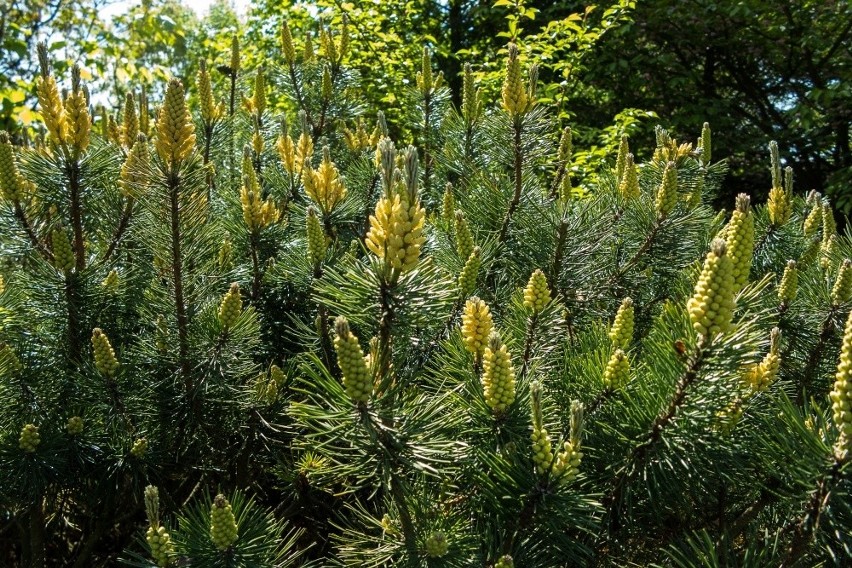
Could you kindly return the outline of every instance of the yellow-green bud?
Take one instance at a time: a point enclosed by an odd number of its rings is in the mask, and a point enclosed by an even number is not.
[[[474,248],[465,264],[459,277],[458,284],[462,298],[469,296],[475,289],[479,271],[482,262],[481,257],[481,251],[479,246]]]
[[[252,109],[253,113],[259,116],[266,110],[266,85],[264,71],[264,69],[261,65],[256,72],[252,101]]]
[[[185,101],[183,84],[177,79],[172,79],[168,85],[164,102],[159,113],[157,123],[157,136],[155,144],[158,155],[170,168],[174,168],[191,154],[195,147],[195,128]]]
[[[154,527],[159,527],[159,495],[158,488],[149,484],[144,491],[144,502],[146,514],[150,525]]]
[[[540,313],[551,299],[551,296],[547,280],[544,274],[540,269],[536,269],[531,276],[523,293],[524,299],[524,306],[535,314]]]
[[[38,427],[33,424],[26,424],[22,429],[19,438],[19,448],[27,453],[34,453],[41,440]]]
[[[67,140],[69,126],[64,105],[62,103],[58,85],[55,78],[50,75],[46,65],[47,57],[45,44],[41,43],[38,45],[40,58],[44,60],[42,64],[42,76],[38,78],[36,86],[39,104],[43,120],[52,141],[58,144],[63,144]]]
[[[321,90],[323,99],[329,101],[333,98],[333,84],[331,72],[331,69],[329,65],[325,65],[323,68],[323,73],[321,81]]]
[[[479,119],[482,113],[482,103],[480,90],[475,87],[472,66],[466,62],[464,67],[463,84],[462,111],[462,116],[467,124],[471,125]]]
[[[143,86],[140,93],[140,99],[139,126],[140,132],[146,136],[149,136],[150,132],[149,125],[149,112],[147,95],[145,87]]]
[[[754,221],[750,206],[750,198],[745,194],[739,194],[736,199],[736,208],[729,223],[726,238],[727,252],[732,264],[735,288],[735,293],[740,291],[748,282],[754,248]]]
[[[9,201],[16,201],[22,199],[23,181],[18,170],[13,148],[8,135],[4,130],[0,134],[0,196]]]
[[[556,460],[553,464],[551,474],[561,484],[567,483],[573,481],[579,473],[579,468],[583,455],[581,448],[584,408],[581,402],[572,400],[571,410],[570,427],[571,431],[569,439],[563,443],[563,448],[556,456]]]
[[[230,61],[230,69],[232,76],[236,77],[237,74],[240,68],[240,44],[238,35],[235,34],[232,38],[231,46]]]
[[[139,126],[134,97],[132,92],[127,92],[125,96],[125,101],[123,113],[122,138],[122,144],[129,149],[135,144],[139,133]]]
[[[285,62],[289,65],[293,65],[296,57],[293,39],[291,31],[286,21],[282,25],[281,35],[282,49],[282,53],[284,56]]]
[[[637,168],[635,163],[633,154],[628,153],[625,159],[624,170],[618,186],[619,192],[624,199],[637,199],[640,195],[640,189]]]
[[[698,144],[701,151],[701,161],[705,164],[709,164],[711,160],[711,129],[709,123],[705,122],[703,125],[702,132]]]
[[[203,122],[209,126],[214,124],[223,115],[223,109],[222,105],[215,102],[212,90],[211,79],[207,67],[206,60],[201,59],[197,78],[197,85],[199,100],[199,105]]]
[[[838,461],[843,462],[848,461],[852,455],[852,313],[851,311],[845,327],[838,366],[832,391],[829,396],[832,403],[832,414],[834,423],[840,433],[834,447],[835,455]]]
[[[428,49],[424,47],[422,50],[421,69],[416,75],[416,84],[422,95],[427,96],[432,92],[433,86],[433,79],[431,63],[431,55]]]
[[[552,445],[547,430],[543,428],[538,429],[534,428],[530,437],[532,444],[532,459],[536,470],[539,475],[543,475],[549,471],[554,458],[552,450]]]
[[[848,302],[852,297],[852,261],[845,259],[838,270],[838,274],[831,292],[831,298],[832,304],[836,306]]]
[[[803,227],[803,233],[806,238],[814,237],[822,224],[822,212],[823,210],[821,201],[818,197],[814,199],[814,204],[804,222]]]
[[[396,528],[394,520],[388,514],[384,514],[381,520],[381,525],[385,533],[389,535],[394,536],[398,535],[399,533],[398,529]]]
[[[286,376],[280,367],[276,365],[272,365],[270,369],[270,379],[275,382],[279,390],[283,388],[286,381]]]
[[[277,400],[278,394],[278,384],[273,378],[267,378],[265,374],[261,373],[258,377],[255,383],[255,397],[261,402],[267,405],[272,405]]]
[[[620,141],[615,168],[616,182],[620,188],[627,164],[627,157],[630,152],[629,148],[628,135],[622,134]]]
[[[659,218],[664,218],[676,207],[678,196],[677,170],[674,162],[667,162],[664,169],[662,182],[657,192],[655,202],[655,208]]]
[[[560,139],[557,155],[558,155],[558,160],[567,166],[567,163],[571,161],[572,157],[572,129],[569,127],[565,127],[562,132]]]
[[[152,557],[158,566],[165,568],[171,564],[171,558],[175,552],[174,547],[169,534],[164,526],[159,526],[155,528],[151,525],[146,532],[146,541],[150,548]]]
[[[798,290],[798,270],[796,261],[789,259],[778,288],[778,295],[779,299],[782,304],[788,304],[796,298]]]
[[[80,88],[80,68],[76,63],[72,68],[72,91],[67,97],[64,104],[68,131],[70,135],[70,140],[74,148],[76,157],[87,149],[90,141],[91,119],[88,110],[89,106],[85,91]]]
[[[521,75],[521,68],[518,48],[515,43],[508,43],[508,53],[506,63],[506,73],[501,91],[502,97],[502,105],[509,115],[513,117],[522,114],[528,110],[529,104],[528,94],[524,87]]]
[[[460,258],[465,259],[469,257],[474,247],[474,241],[468,224],[462,211],[456,211],[455,216],[455,232],[456,248]]]
[[[307,226],[307,248],[309,263],[313,266],[317,266],[324,260],[327,247],[327,240],[319,219],[313,207],[309,207],[307,211],[306,228]]]
[[[107,337],[100,328],[94,328],[92,334],[91,340],[93,347],[95,366],[100,373],[107,377],[113,377],[120,366],[116,358],[115,353]]]
[[[305,36],[303,51],[303,56],[302,54],[304,64],[310,64],[315,60],[315,55],[312,41],[312,37],[310,33],[306,33]]]
[[[237,282],[231,284],[229,291],[224,296],[220,304],[218,312],[218,320],[223,329],[228,329],[234,325],[242,312],[242,300],[239,285]]]
[[[23,367],[20,360],[12,348],[6,344],[0,343],[0,368],[9,373],[16,373],[22,370]]]
[[[135,439],[133,443],[130,452],[131,456],[140,459],[145,456],[148,448],[148,440],[144,437]]]
[[[445,191],[443,195],[442,206],[442,217],[447,224],[452,223],[455,219],[455,201],[453,193],[453,185],[449,182],[445,186]]]
[[[615,348],[626,349],[629,347],[633,339],[634,325],[634,315],[635,311],[633,302],[631,298],[627,297],[622,302],[617,312],[610,330],[609,334],[612,344]]]
[[[462,316],[462,333],[465,349],[478,357],[482,355],[486,347],[488,339],[493,328],[493,320],[488,306],[482,300],[477,297],[472,297],[466,302]]]
[[[69,435],[73,436],[78,435],[82,433],[84,429],[84,423],[83,419],[79,416],[73,416],[68,419],[66,426],[66,429]]]
[[[369,401],[373,390],[373,382],[370,367],[364,355],[357,338],[350,330],[346,317],[338,316],[335,321],[335,334],[334,345],[337,353],[338,363],[343,375],[343,384],[347,394],[355,403],[365,403]]]
[[[500,557],[494,565],[494,568],[514,568],[514,564],[513,559],[510,555],[505,555]]]
[[[510,355],[497,332],[491,331],[488,346],[484,349],[483,362],[483,370],[481,381],[484,391],[485,401],[495,414],[502,415],[515,399],[515,374]]]
[[[820,264],[823,270],[830,272],[834,270],[836,265],[839,248],[838,236],[836,234],[832,234],[827,241],[823,241],[820,245],[819,249],[820,255]]]
[[[705,181],[703,173],[699,173],[695,180],[695,186],[692,192],[690,192],[686,199],[687,204],[689,208],[693,209],[701,204]]]
[[[374,215],[370,216],[370,227],[365,244],[375,254],[386,261],[390,267],[401,272],[407,272],[415,268],[419,259],[421,247],[425,240],[423,233],[425,218],[425,211],[417,199],[410,205],[396,194],[393,198],[383,197],[377,202]]]
[[[788,167],[785,171],[785,183],[783,188],[778,178],[778,185],[775,185],[776,181],[774,173],[773,175],[773,186],[770,191],[767,206],[771,224],[775,226],[782,226],[788,222],[792,214],[792,168]],[[780,165],[778,174],[780,178]]]
[[[319,32],[320,46],[322,55],[328,60],[332,62],[336,62],[338,57],[337,52],[337,46],[334,40],[330,29],[321,24]]]
[[[713,426],[719,433],[725,436],[729,436],[742,418],[744,411],[744,402],[743,398],[738,397],[727,405],[724,409],[717,411],[716,416],[716,421]]]
[[[780,157],[778,145],[776,141],[770,141],[769,146],[770,151],[771,165],[772,187],[782,187],[782,178],[780,162]]]
[[[119,284],[119,277],[117,271],[113,268],[108,274],[106,278],[102,281],[101,285],[106,291],[110,293],[114,293],[117,289]]]
[[[435,531],[426,539],[426,552],[429,557],[438,558],[447,554],[449,546],[448,540],[445,534],[440,531]]]
[[[226,238],[221,244],[218,255],[218,261],[219,267],[223,270],[229,270],[233,267],[232,258],[233,246],[230,240]]]
[[[222,494],[218,494],[214,499],[211,511],[210,533],[211,539],[216,547],[220,550],[224,551],[231,547],[236,541],[238,537],[238,529],[235,517],[231,506],[227,499]]]
[[[627,383],[629,379],[630,369],[630,365],[629,360],[623,350],[618,347],[613,353],[605,369],[603,379],[604,385],[606,390],[611,391],[617,390]]]
[[[544,475],[552,468],[553,456],[551,442],[547,430],[543,427],[543,422],[541,406],[541,384],[537,381],[532,381],[531,386],[532,432],[530,437],[532,444],[532,458],[536,471],[540,475]]]
[[[148,171],[150,163],[150,155],[147,140],[144,134],[140,133],[127,156],[121,168],[119,186],[125,196],[130,196],[137,197],[144,194],[149,184],[149,176]]]
[[[765,391],[777,376],[780,365],[780,342],[781,332],[778,327],[774,327],[771,331],[770,336],[770,349],[761,362],[747,371],[744,377],[744,381],[754,392]]]
[[[62,228],[57,227],[53,230],[51,239],[53,248],[54,262],[54,266],[59,270],[66,272],[70,272],[75,266],[75,259],[73,250],[71,244],[67,235]]]
[[[323,157],[319,166],[315,171],[309,164],[305,164],[302,177],[303,184],[306,192],[311,199],[319,205],[321,211],[326,214],[332,211],[346,196],[347,190],[340,175],[337,167],[331,159],[329,150],[327,146],[322,151]]]
[[[701,274],[695,287],[693,295],[687,302],[687,307],[691,321],[696,332],[708,340],[712,339],[716,334],[725,333],[729,330],[735,305],[734,298],[734,290],[733,265],[727,254],[727,246],[724,240],[716,239],[711,246],[711,250],[707,255]]]

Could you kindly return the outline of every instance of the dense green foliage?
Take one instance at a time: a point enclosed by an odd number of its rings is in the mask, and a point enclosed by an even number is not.
[[[123,86],[121,103],[101,113],[93,103],[104,77],[53,64],[45,43],[31,57],[40,120],[0,138],[0,506],[0,561],[9,566],[490,566],[844,566],[852,555],[852,238],[839,233],[831,201],[816,192],[797,196],[785,146],[760,140],[767,198],[719,196],[729,168],[716,132],[697,119],[684,140],[658,125],[646,150],[616,130],[605,131],[613,151],[590,150],[572,137],[571,112],[553,101],[554,63],[538,65],[546,33],[527,29],[528,49],[504,43],[498,71],[489,63],[465,70],[456,100],[428,49],[418,49],[395,70],[406,78],[390,125],[370,78],[355,19],[338,12],[320,24],[271,22],[275,29],[212,36],[188,53],[208,53],[209,59],[179,58],[184,82],[167,76],[169,55],[144,45],[146,18],[163,6],[148,4],[126,24],[143,26],[128,50],[158,72]],[[531,23],[529,5],[508,3],[514,29]],[[255,59],[263,40],[275,45],[276,58]],[[579,17],[604,38],[616,30]],[[403,28],[395,41],[412,49]]]
[[[505,41],[515,38],[527,56],[541,63],[541,103],[553,106],[556,115],[572,123],[579,146],[573,166],[579,185],[590,183],[625,132],[647,147],[653,143],[654,116],[679,137],[688,136],[696,122],[711,121],[731,171],[723,182],[722,195],[727,202],[743,190],[764,197],[770,188],[762,184],[764,140],[775,139],[787,150],[787,161],[794,166],[801,191],[817,188],[831,196],[840,210],[849,212],[852,161],[850,85],[852,81],[852,10],[848,1],[674,0],[614,0],[592,5],[577,1],[501,0],[492,2],[419,0],[350,1],[330,0],[253,2],[242,23],[225,0],[218,0],[203,18],[172,0],[146,0],[111,23],[99,17],[106,0],[11,0],[11,10],[0,13],[0,125],[16,131],[18,119],[31,124],[34,93],[32,50],[37,37],[44,37],[65,56],[56,62],[59,69],[77,61],[98,85],[99,100],[117,108],[131,84],[157,90],[166,76],[193,77],[195,61],[203,57],[219,65],[230,35],[238,29],[244,34],[244,54],[248,68],[279,57],[278,30],[286,19],[298,37],[315,30],[317,17],[337,26],[345,13],[356,45],[347,62],[360,76],[359,89],[370,109],[383,108],[393,133],[407,128],[408,89],[421,46],[432,49],[438,68],[444,71],[452,100],[460,105],[462,65],[469,60],[489,97],[497,92]],[[271,92],[272,105],[287,105],[287,99]],[[215,72],[214,82],[227,79]]]

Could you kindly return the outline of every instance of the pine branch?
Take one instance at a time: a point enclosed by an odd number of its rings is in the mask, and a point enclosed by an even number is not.
[[[665,411],[658,415],[644,441],[635,447],[629,457],[628,462],[612,483],[612,488],[603,501],[610,523],[610,528],[614,533],[621,528],[621,513],[620,508],[626,486],[645,465],[649,453],[660,440],[665,429],[674,419],[685,400],[689,388],[696,380],[703,361],[703,344],[699,343],[696,352],[689,361],[685,370],[678,381],[674,395]]]
[[[315,144],[319,134],[316,129],[312,116],[301,89],[296,75],[295,62],[289,60],[288,65],[288,70],[295,97],[299,108],[305,112],[306,119],[311,128],[312,134],[312,140]]]
[[[390,480],[391,494],[399,514],[407,550],[413,557],[417,557],[417,548],[416,533],[411,515],[406,504],[404,489],[397,474],[391,473]]]
[[[44,512],[43,496],[39,495],[35,497],[35,502],[30,509],[29,521],[30,568],[44,568],[45,564],[45,526],[46,520]]]
[[[632,268],[638,263],[641,258],[652,246],[657,234],[663,225],[664,218],[658,215],[649,233],[646,238],[628,262],[615,272],[610,278],[607,285],[611,285],[619,280]]]
[[[735,517],[729,528],[728,533],[732,540],[737,540],[749,524],[769,505],[778,500],[778,494],[773,491],[779,486],[777,478],[772,477],[765,484],[758,498]]]
[[[379,386],[377,394],[384,393],[390,385],[391,379],[390,369],[391,363],[391,328],[395,315],[392,298],[392,291],[393,285],[387,283],[387,280],[383,280],[380,287],[379,302],[380,315],[379,328],[378,360],[377,372],[380,379]]]
[[[587,417],[591,417],[604,403],[615,396],[616,391],[610,388],[607,388],[600,392],[588,406],[585,412]]]
[[[213,192],[215,188],[215,176],[213,171],[210,167],[210,157],[213,134],[214,126],[215,126],[213,122],[204,121],[202,130],[204,138],[203,155],[202,153],[204,167],[207,169],[207,197],[208,203],[212,202]]]
[[[74,238],[73,246],[75,255],[77,273],[82,272],[85,268],[85,247],[82,222],[82,209],[80,192],[81,192],[79,176],[80,176],[80,163],[76,160],[66,161],[66,172],[69,183],[69,195],[71,220]]]
[[[513,121],[513,129],[514,133],[513,142],[513,169],[514,191],[513,196],[503,220],[496,244],[500,245],[506,241],[511,220],[519,205],[522,193],[522,186],[523,162],[524,158],[521,138],[522,128],[522,115],[517,115]]]
[[[549,190],[548,195],[551,199],[559,199],[559,188],[567,172],[567,167],[568,163],[565,161],[561,161],[558,166],[556,174],[552,182]]]
[[[318,330],[323,357],[324,362],[327,369],[336,376],[332,355],[332,346],[330,342],[330,332],[328,322],[328,311],[326,306],[322,303],[318,303],[318,313],[319,323]],[[318,262],[314,267],[313,276],[314,281],[319,280],[323,274],[322,262]]]
[[[68,362],[72,365],[80,361],[82,353],[81,330],[80,316],[78,312],[78,308],[79,298],[77,292],[77,274],[67,271],[65,271],[65,279],[64,290],[67,307],[67,322]]]
[[[252,279],[251,298],[253,302],[257,302],[259,300],[262,277],[258,253],[258,236],[256,231],[252,229],[250,236],[250,252],[252,264]]]
[[[371,179],[371,181],[366,194],[366,203],[364,215],[364,222],[360,240],[365,241],[370,229],[370,219],[373,203],[373,198],[379,183],[380,177],[378,173],[374,173]]]
[[[781,568],[794,567],[806,552],[814,533],[818,528],[821,515],[827,506],[831,495],[831,491],[839,480],[842,462],[835,458],[829,471],[819,479],[818,484],[809,501],[804,514],[795,525],[795,530],[792,541],[785,559],[781,564]]]
[[[523,507],[517,517],[512,530],[508,531],[507,535],[502,545],[502,550],[503,554],[510,554],[518,535],[522,534],[531,525],[541,493],[540,490],[531,493],[526,496]]]
[[[526,329],[523,357],[523,361],[520,376],[523,380],[526,378],[532,354],[532,350],[535,338],[536,325],[538,318],[538,314],[534,314],[528,318],[527,331]]]
[[[804,388],[810,384],[813,375],[822,359],[823,352],[828,342],[833,336],[835,330],[834,319],[839,309],[839,305],[832,305],[831,309],[821,325],[819,339],[809,354],[806,366],[802,376],[802,384],[799,385],[796,402],[799,407],[804,403]]]
[[[753,251],[753,257],[757,258],[762,249],[767,243],[772,234],[773,234],[777,228],[776,226],[771,224],[768,227],[766,231],[756,243],[755,243]]]
[[[26,216],[26,214],[19,200],[15,199],[13,202],[15,216],[18,220],[28,237],[33,247],[41,253],[41,254],[48,262],[53,263],[53,254],[41,241],[36,234],[31,224]]]
[[[192,379],[190,375],[189,346],[189,325],[184,296],[183,283],[183,262],[181,242],[179,197],[180,180],[177,172],[171,171],[168,178],[168,187],[170,203],[170,218],[172,261],[172,271],[174,282],[175,305],[178,330],[179,354],[179,363],[187,395],[189,395],[193,389]]]
[[[423,126],[424,132],[424,139],[423,143],[424,149],[423,153],[424,173],[424,192],[426,196],[430,195],[432,170],[433,162],[431,150],[431,111],[432,95],[428,91],[423,97],[423,106],[424,122]]]
[[[237,71],[233,69],[228,73],[230,80],[229,103],[230,133],[229,174],[229,186],[233,192],[237,189],[234,177],[237,169],[235,125],[234,123],[236,99],[236,87]]]
[[[117,248],[127,228],[128,228],[130,219],[132,215],[133,207],[135,202],[132,197],[128,197],[122,216],[106,251],[101,261],[104,265],[111,257]]]
[[[556,236],[556,245],[550,278],[561,294],[561,288],[559,285],[564,253],[565,243],[567,238],[568,218],[563,216],[557,229]]]

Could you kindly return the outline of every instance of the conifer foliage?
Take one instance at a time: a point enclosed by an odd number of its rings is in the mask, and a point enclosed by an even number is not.
[[[728,214],[710,207],[726,170],[704,123],[695,146],[658,127],[656,148],[631,148],[627,137],[596,184],[578,198],[571,186],[572,137],[536,94],[537,66],[509,43],[500,100],[483,100],[469,65],[464,68],[462,105],[456,109],[427,49],[410,84],[410,140],[394,139],[380,109],[364,109],[357,99],[358,74],[346,66],[351,34],[345,17],[337,30],[321,23],[314,38],[281,30],[281,53],[263,68],[245,69],[237,36],[218,71],[204,63],[192,81],[170,80],[150,117],[146,91],[129,92],[116,114],[95,113],[79,69],[58,77],[42,44],[38,98],[43,127],[17,140],[0,133],[0,512],[0,563],[11,566],[487,566],[615,566],[842,565],[852,556],[852,239],[838,233],[831,205],[817,193],[798,197],[777,145],[770,145],[771,192],[765,205],[740,194]],[[266,104],[271,89],[287,95],[287,111]]]

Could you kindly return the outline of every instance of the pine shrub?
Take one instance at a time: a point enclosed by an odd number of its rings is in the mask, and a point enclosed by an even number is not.
[[[579,198],[572,188],[572,131],[536,93],[537,66],[509,43],[499,101],[484,100],[467,64],[458,108],[425,49],[405,102],[412,139],[397,139],[380,110],[364,108],[358,98],[358,73],[347,66],[351,32],[344,18],[298,38],[284,24],[280,57],[252,70],[243,64],[238,36],[216,64],[203,61],[195,78],[144,89],[132,85],[115,112],[94,113],[79,68],[58,75],[45,45],[39,46],[39,126],[15,137],[0,135],[0,562],[10,566],[453,566],[610,566],[845,565],[852,554],[850,362],[852,358],[852,239],[839,233],[831,204],[818,194],[797,195],[777,143],[770,146],[769,202],[741,194],[727,215],[712,208],[727,167],[706,123],[693,145],[658,127],[656,148],[638,148],[624,136],[618,154]],[[272,91],[285,95],[285,107],[268,103]]]

